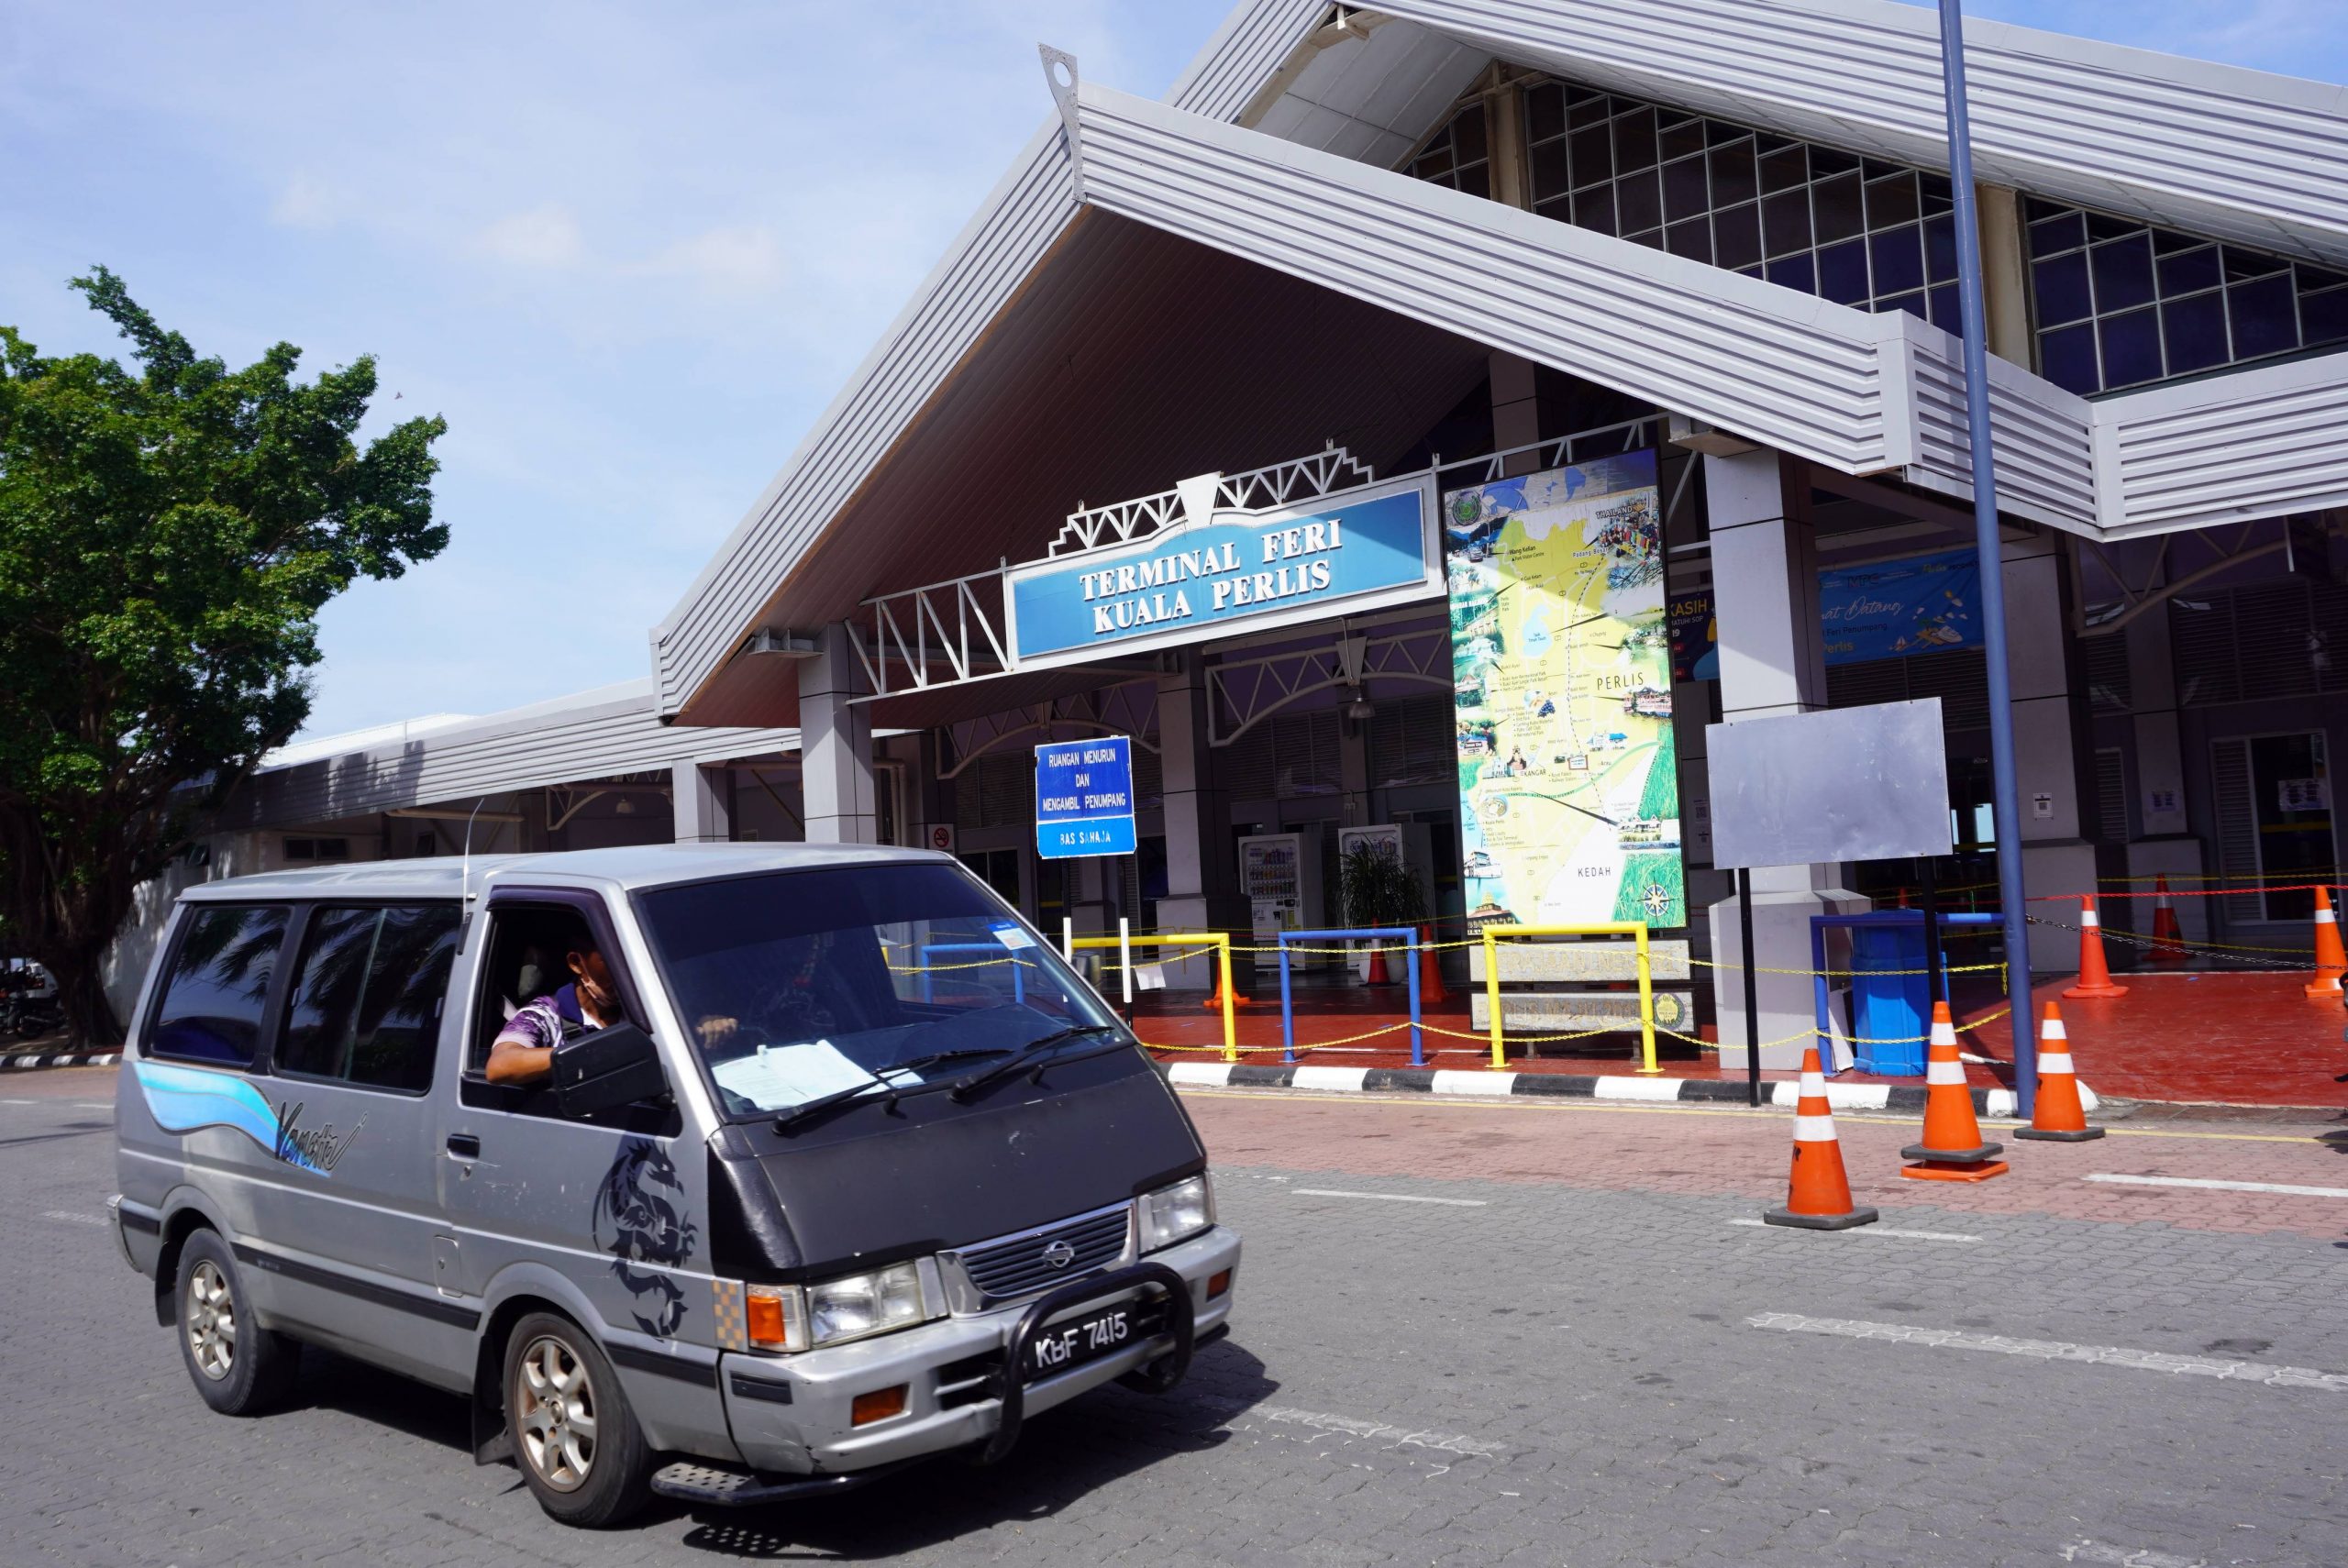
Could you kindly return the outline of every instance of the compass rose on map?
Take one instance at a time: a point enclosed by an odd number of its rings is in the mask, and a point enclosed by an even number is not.
[[[1669,890],[1660,884],[1650,884],[1645,890],[1643,901],[1650,916],[1659,920],[1668,912],[1671,901]]]

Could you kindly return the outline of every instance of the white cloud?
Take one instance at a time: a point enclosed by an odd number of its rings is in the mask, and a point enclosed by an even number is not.
[[[577,217],[560,204],[550,203],[504,216],[482,229],[475,238],[475,248],[494,259],[520,267],[535,269],[565,269],[578,266],[584,259],[584,248]]]
[[[667,246],[646,259],[620,269],[624,275],[683,278],[718,293],[746,295],[769,292],[779,286],[789,271],[781,241],[770,227],[761,225],[713,227]]]
[[[327,181],[312,173],[297,171],[285,182],[271,209],[271,219],[279,225],[298,228],[316,229],[328,226],[340,215],[338,193]]]

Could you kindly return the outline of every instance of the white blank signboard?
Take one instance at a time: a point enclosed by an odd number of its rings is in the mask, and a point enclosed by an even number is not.
[[[1744,720],[1707,726],[1714,866],[1722,869],[1946,855],[1952,847],[1945,750],[1939,699]]]

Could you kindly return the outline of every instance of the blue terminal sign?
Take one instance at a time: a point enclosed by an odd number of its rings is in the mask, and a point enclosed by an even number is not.
[[[1036,746],[1037,851],[1042,859],[1133,854],[1137,849],[1134,806],[1130,737],[1112,736]]]
[[[1439,594],[1443,589],[1431,478],[1316,499],[1307,506],[1257,513],[1224,510],[1189,519],[1137,543],[1013,568],[1005,573],[1014,661],[1060,663],[1095,653],[1140,651],[1193,641],[1222,631],[1265,627]]]

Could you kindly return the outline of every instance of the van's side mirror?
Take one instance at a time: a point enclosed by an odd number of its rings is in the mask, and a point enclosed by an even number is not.
[[[670,1091],[656,1043],[635,1023],[624,1021],[567,1041],[557,1047],[552,1057],[552,1078],[559,1110],[565,1118],[581,1119],[645,1100],[657,1099]]]

